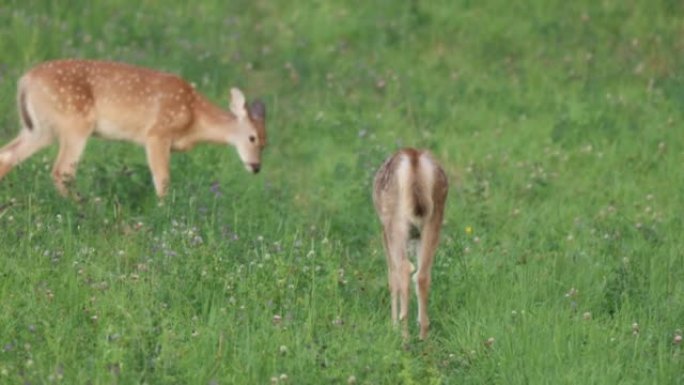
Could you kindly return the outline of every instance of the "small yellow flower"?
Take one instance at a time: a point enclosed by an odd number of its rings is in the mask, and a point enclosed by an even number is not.
[[[467,235],[471,235],[473,231],[472,227],[470,226],[466,226],[465,229],[465,231]]]

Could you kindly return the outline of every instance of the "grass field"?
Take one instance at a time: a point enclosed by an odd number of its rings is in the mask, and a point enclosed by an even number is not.
[[[601,1],[315,1],[65,1],[7,0],[0,5],[0,143],[14,138],[20,125],[15,108],[16,79],[41,60],[63,57],[114,59],[182,74],[213,100],[227,107],[229,86],[240,86],[249,98],[259,96],[267,103],[269,143],[259,176],[246,173],[233,149],[210,145],[173,156],[170,198],[159,208],[142,147],[93,139],[88,145],[74,188],[85,198],[79,203],[61,198],[51,184],[50,169],[57,148],[43,151],[18,167],[0,183],[0,384],[684,384],[684,353],[679,343],[684,327],[684,130],[684,6],[678,1],[605,0]],[[432,328],[428,341],[418,342],[413,299],[410,328],[413,338],[406,345],[390,324],[389,298],[379,224],[372,209],[370,185],[373,172],[392,151],[407,145],[430,148],[447,170],[451,187],[441,245],[436,256],[430,305]]]

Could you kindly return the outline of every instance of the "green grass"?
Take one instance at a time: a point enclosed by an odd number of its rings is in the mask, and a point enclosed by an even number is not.
[[[269,144],[259,177],[247,175],[233,150],[210,145],[173,157],[171,193],[166,205],[158,207],[142,149],[129,144],[91,140],[74,187],[85,199],[80,203],[61,199],[53,188],[49,171],[57,149],[44,150],[0,181],[0,384],[348,384],[416,384],[684,384],[684,352],[672,339],[684,329],[683,203],[684,189],[684,44],[684,7],[677,1],[456,1],[406,2],[300,1],[104,2],[9,0],[0,5],[0,138],[3,143],[15,136],[19,126],[15,106],[16,79],[31,65],[55,57],[81,57],[115,59],[175,72],[194,82],[209,98],[227,106],[229,86],[241,86],[249,97],[262,96],[268,107]],[[429,148],[441,160],[452,182],[442,240],[436,259],[430,305],[432,328],[428,341],[417,342],[417,326],[411,322],[412,339],[406,346],[390,323],[385,261],[370,197],[371,176],[386,156],[403,144]]]

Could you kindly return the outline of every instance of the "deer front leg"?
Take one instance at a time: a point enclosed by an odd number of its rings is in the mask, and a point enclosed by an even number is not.
[[[169,168],[171,144],[169,140],[156,137],[150,137],[147,141],[145,146],[148,164],[152,175],[156,193],[159,198],[163,198],[166,192],[169,182]]]

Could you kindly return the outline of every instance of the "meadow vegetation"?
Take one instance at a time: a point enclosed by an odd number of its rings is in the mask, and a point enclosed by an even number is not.
[[[15,100],[16,80],[26,70],[42,60],[66,57],[113,59],[179,73],[214,101],[227,107],[229,87],[240,86],[248,98],[261,97],[267,104],[269,141],[259,176],[248,175],[232,148],[208,145],[172,157],[171,191],[163,207],[158,205],[142,148],[126,143],[90,141],[73,187],[84,198],[79,202],[59,197],[49,175],[56,147],[38,153],[0,181],[0,384],[672,384],[683,383],[684,264],[684,135],[684,5],[674,0],[396,1],[157,1],[5,0],[0,6],[0,143],[15,137],[19,126]],[[431,333],[427,341],[418,342],[413,299],[410,328],[413,337],[406,345],[390,324],[389,294],[379,224],[371,204],[371,176],[390,152],[406,145],[429,148],[447,170],[451,185],[441,246],[435,257],[431,298]]]

